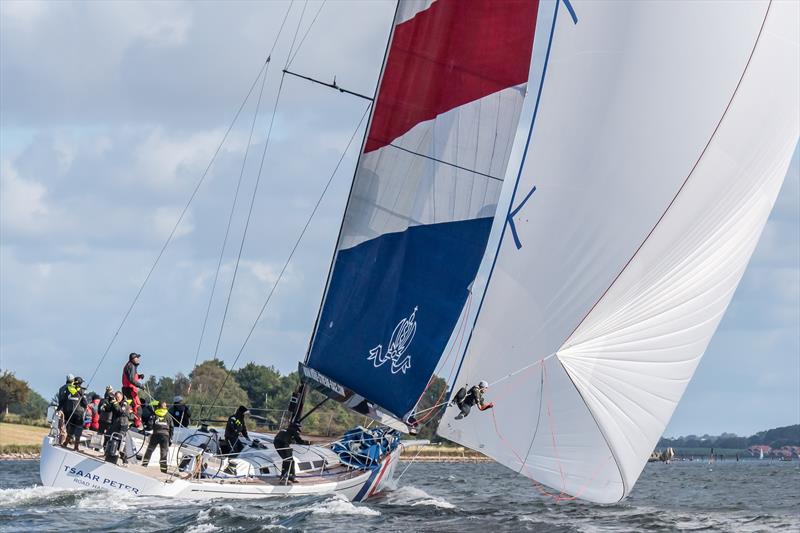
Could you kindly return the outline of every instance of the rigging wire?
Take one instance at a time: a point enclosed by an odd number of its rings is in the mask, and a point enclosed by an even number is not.
[[[290,62],[292,57],[292,53],[294,50],[294,46],[300,29],[307,5],[308,5],[308,0],[305,0],[292,41],[287,55],[287,59],[284,68],[288,68]],[[300,47],[298,44],[298,52]]]
[[[289,61],[287,62],[286,69],[290,67],[300,50],[300,49],[308,36],[310,32],[321,12],[327,0],[323,0],[319,8],[313,18],[310,24],[305,33],[301,39],[294,53],[291,57]]]
[[[229,235],[235,208],[237,204],[242,178],[241,172],[238,182],[221,249],[203,322],[193,365],[196,369],[214,296]],[[264,83],[268,73],[268,65],[271,61],[271,57],[282,33],[295,0],[291,0],[283,18],[276,37],[273,42],[264,65],[259,73],[259,77],[264,72],[264,80],[262,83],[261,91],[263,94]],[[253,131],[252,125],[245,155],[245,160],[249,149]],[[258,114],[258,107],[254,116],[253,126],[255,125],[255,121]],[[191,391],[191,380],[188,387]],[[242,167],[244,170],[244,163]]]
[[[215,346],[213,359],[217,357],[232,294],[236,279],[244,245],[252,213],[253,207],[261,176],[261,168],[259,171],[250,201],[249,209],[244,229],[241,240],[233,274],[227,296],[223,315]],[[260,108],[265,83],[267,77],[268,67],[261,84],[261,91],[258,98],[248,140],[248,144],[243,159],[239,177],[239,183],[240,184],[245,171],[247,158],[252,137]],[[229,227],[234,213],[235,201],[230,214]],[[265,144],[265,152],[269,142],[269,135]],[[273,108],[273,116],[272,120],[274,120],[275,108]],[[238,195],[239,186],[237,184],[237,197]],[[275,105],[277,108],[277,97]],[[272,128],[270,124],[270,134]],[[262,157],[262,167],[263,165],[263,155]],[[222,252],[224,252],[224,246]]]
[[[206,168],[202,174],[166,240],[161,248],[120,323],[106,347],[95,369],[86,383],[87,387],[91,384],[111,349],[119,334],[134,308],[168,246],[174,237],[190,206],[209,173],[231,131],[257,84],[266,66],[266,62],[259,71],[258,75],[251,85],[247,94],[237,110]]]
[[[291,250],[277,278],[269,292],[265,301],[255,319],[233,362],[227,371],[226,376],[219,388],[211,404],[212,408],[216,403],[229,378],[248,343],[257,325],[260,320],[295,253],[319,207],[357,134],[369,113],[372,104],[369,104],[362,115],[360,120],[349,140],[343,152],[313,208]]]
[[[218,335],[213,355],[213,359],[217,359],[230,303],[240,264],[244,246],[252,217],[253,208],[263,173],[263,169],[266,156],[270,143],[276,114],[282,92],[285,75],[282,75],[276,95],[265,142],[261,157],[260,163],[249,205],[248,211],[235,263],[233,274],[228,292]],[[274,42],[277,43],[286,21],[286,16]],[[275,44],[272,45],[274,50]]]
[[[193,368],[196,368],[213,300],[229,236],[243,178],[246,163],[252,140],[253,133],[259,110],[265,82],[269,71],[268,66],[264,73],[262,80],[261,87],[252,122],[239,176],[230,210],[228,219],[213,281],[197,347]],[[191,381],[189,385],[189,390],[191,390]],[[268,56],[267,63],[271,60]]]

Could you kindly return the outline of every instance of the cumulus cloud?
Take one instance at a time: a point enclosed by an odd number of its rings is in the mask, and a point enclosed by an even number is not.
[[[35,181],[22,178],[9,161],[1,161],[0,168],[2,175],[0,182],[0,223],[4,232],[9,231],[19,232],[24,234],[41,232],[46,228],[48,216],[50,212],[45,199],[47,191],[45,186]]]

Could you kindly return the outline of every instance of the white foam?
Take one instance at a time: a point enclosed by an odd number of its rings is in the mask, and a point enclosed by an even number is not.
[[[211,524],[206,523],[204,524],[200,524],[192,526],[186,529],[186,533],[211,533],[222,530],[218,527]]]
[[[222,510],[230,512],[234,512],[234,507],[226,503],[221,505],[215,505],[207,508],[200,511],[197,516],[197,520],[201,522],[207,521],[211,519],[211,513]]]
[[[380,512],[363,505],[356,506],[342,495],[334,495],[331,499],[314,504],[310,509],[313,514],[346,515],[376,516],[380,516]]]
[[[390,505],[405,506],[431,506],[444,509],[455,509],[456,506],[442,498],[436,497],[429,494],[423,490],[409,485],[404,485],[392,491],[385,492],[386,498],[385,502]]]
[[[37,486],[31,486],[31,487],[19,489],[0,489],[0,506],[5,506],[14,505],[29,500],[33,500],[43,498],[48,498],[58,494],[70,494],[78,491],[75,489],[66,489],[53,487]]]

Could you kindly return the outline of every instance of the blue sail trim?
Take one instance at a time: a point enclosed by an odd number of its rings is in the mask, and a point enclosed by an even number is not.
[[[414,226],[401,232],[385,234],[338,253],[318,329],[307,361],[308,365],[400,418],[405,419],[411,412],[436,367],[459,317],[481,262],[493,219],[485,217],[471,220]]]

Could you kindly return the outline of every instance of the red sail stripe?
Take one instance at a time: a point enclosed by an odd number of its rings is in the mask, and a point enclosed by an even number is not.
[[[429,8],[418,13],[412,19],[397,25],[389,53],[365,150],[370,152],[388,144],[421,122],[426,121],[454,108],[527,81],[539,0],[436,0]]]

